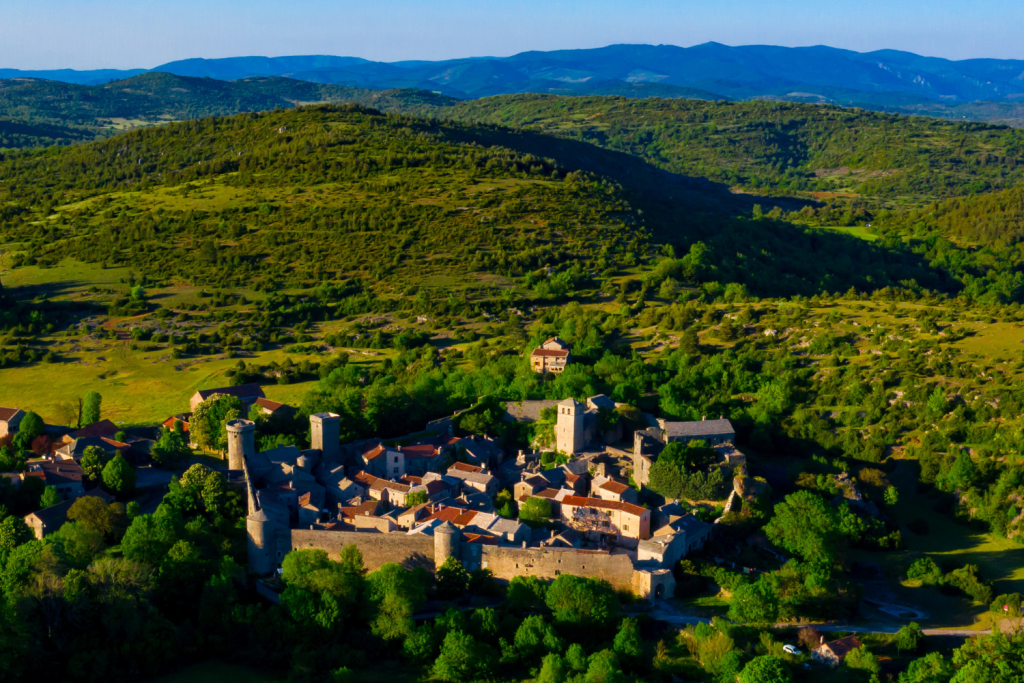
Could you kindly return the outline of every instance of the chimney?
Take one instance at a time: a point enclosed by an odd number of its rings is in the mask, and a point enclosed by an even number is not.
[[[706,421],[706,416],[702,416],[702,421]]]
[[[821,636],[820,639],[820,644],[824,644],[825,643],[825,639],[824,636]]]
[[[527,541],[523,541],[522,544],[522,548],[525,549],[527,548]]]

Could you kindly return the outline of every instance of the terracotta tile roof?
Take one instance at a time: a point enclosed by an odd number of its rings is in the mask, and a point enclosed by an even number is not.
[[[429,482],[425,485],[428,495],[433,495],[446,490],[450,487],[442,480],[435,480]]]
[[[12,408],[0,407],[0,421],[5,422],[9,421],[21,410],[17,408]]]
[[[75,439],[94,437],[111,437],[119,431],[119,428],[109,420],[105,419],[68,434]]]
[[[386,449],[382,444],[378,444],[377,446],[367,451],[362,454],[363,459],[367,461],[372,461],[380,456],[385,453]]]
[[[577,496],[567,496],[563,499],[562,504],[571,507],[587,507],[600,509],[619,510],[638,516],[649,511],[641,506],[628,503],[616,501],[608,501],[600,499]]]
[[[240,398],[265,397],[265,395],[260,385],[255,383],[214,389],[202,390],[196,392],[199,396],[204,401],[212,395],[217,394],[233,396]]]
[[[861,642],[854,636],[849,636],[844,638],[826,643],[821,647],[826,647],[841,660],[851,651],[862,646]]]
[[[360,515],[371,516],[375,515],[380,504],[378,501],[368,501],[356,506],[346,506],[341,508],[341,510],[343,517],[350,518]]]
[[[193,413],[183,413],[176,415],[170,417],[161,424],[169,429],[173,429],[176,422],[181,422],[183,425],[183,432],[189,432],[189,424]]]
[[[286,404],[270,400],[264,397],[258,397],[254,404],[271,412],[272,413],[283,408],[287,408],[291,407]]]
[[[600,488],[615,494],[620,495],[631,488],[627,485],[619,482],[609,480],[601,485]]]
[[[532,351],[531,357],[568,357],[570,352],[568,350],[548,349],[537,348]]]
[[[434,520],[438,520],[442,522],[454,522],[461,515],[466,512],[464,509],[456,507],[447,506],[435,510],[432,514],[420,521],[426,522]]]
[[[565,476],[566,481],[570,483],[574,483],[580,479],[580,475],[575,474],[571,473],[567,473]]]
[[[418,443],[401,447],[401,451],[404,455],[406,459],[427,458],[435,458],[441,455],[439,447],[431,443]]]
[[[477,515],[477,511],[470,510],[468,511],[464,511],[454,520],[451,522],[458,527],[465,527],[472,523],[474,519]]]
[[[398,480],[403,483],[407,483],[411,485],[421,485],[423,482],[422,477],[406,474]]]
[[[475,533],[465,533],[462,537],[462,541],[468,543],[472,543],[486,545],[498,545],[498,537]]]
[[[478,473],[483,472],[483,467],[472,465],[467,463],[455,462],[449,469],[449,471],[454,469],[454,470],[473,473]]]
[[[364,471],[362,471],[354,475],[353,479],[359,482],[365,486],[370,487],[376,482],[378,478],[373,475],[368,473]]]

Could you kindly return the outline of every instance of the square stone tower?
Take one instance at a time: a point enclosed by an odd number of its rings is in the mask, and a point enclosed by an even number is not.
[[[581,451],[584,445],[584,419],[585,405],[569,397],[557,405],[558,411],[555,433],[556,447],[557,451],[571,455]]]
[[[312,449],[321,451],[321,462],[328,463],[337,463],[340,459],[340,416],[333,413],[319,413],[310,415],[310,432]]]

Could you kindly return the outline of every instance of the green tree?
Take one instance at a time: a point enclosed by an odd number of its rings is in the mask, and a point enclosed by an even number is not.
[[[834,563],[837,543],[840,537],[838,529],[838,519],[835,510],[819,496],[809,491],[800,491],[786,497],[784,502],[776,505],[774,509],[774,515],[764,529],[771,541],[788,551],[796,554],[809,563],[820,566],[829,566]]]
[[[218,394],[214,394],[198,405],[193,413],[190,423],[190,434],[193,441],[202,448],[218,451],[227,451],[227,434],[225,425],[227,421],[241,417],[244,409],[242,402],[237,397]]]
[[[766,655],[754,658],[743,667],[738,679],[739,683],[788,683],[793,679],[784,661],[778,657]]]
[[[949,661],[945,659],[941,653],[934,652],[911,661],[906,671],[899,675],[898,683],[947,683],[953,676],[953,668]]]
[[[110,460],[110,456],[103,450],[95,446],[88,446],[84,449],[80,464],[84,475],[91,481],[98,484],[102,482],[102,473],[105,466]]]
[[[111,536],[123,524],[125,515],[119,504],[108,504],[98,496],[87,495],[79,498],[72,504],[68,511],[67,516],[69,520],[81,522],[84,526],[95,530],[106,536]]]
[[[451,600],[462,596],[467,590],[469,583],[469,574],[457,558],[449,556],[436,571],[437,591],[439,598],[443,600]]]
[[[565,664],[560,656],[555,653],[551,653],[544,656],[539,674],[536,680],[539,683],[565,683],[567,679],[568,675]]]
[[[905,625],[899,629],[895,635],[894,639],[897,645],[898,652],[902,652],[903,650],[916,651],[919,646],[920,640],[923,636],[920,626],[914,621],[909,624]]]
[[[164,428],[158,441],[152,446],[151,453],[154,461],[163,468],[174,469],[183,461],[192,455],[192,450],[188,444],[188,437],[184,434],[181,422],[175,422],[174,429]]]
[[[46,486],[42,497],[40,501],[41,508],[46,508],[54,506],[61,502],[61,499],[57,491],[55,486]]]
[[[613,651],[625,662],[634,666],[640,663],[644,658],[646,649],[641,635],[638,621],[633,617],[623,619],[613,642]]]
[[[103,487],[109,492],[122,497],[131,495],[135,491],[136,475],[135,471],[123,456],[119,453],[107,463],[102,472]]]
[[[867,649],[868,648],[863,646],[850,651],[842,661],[848,668],[867,671],[873,674],[877,674],[881,671],[881,667],[877,657]]]
[[[90,391],[85,395],[82,410],[82,421],[84,425],[89,425],[97,423],[101,420],[101,411],[102,397],[98,392]]]
[[[448,632],[440,649],[440,653],[433,666],[433,675],[441,680],[461,683],[474,680],[487,674],[493,666],[493,653],[487,647],[477,643],[470,635],[458,630]]]
[[[545,600],[557,623],[578,627],[583,631],[588,631],[592,634],[613,623],[620,611],[619,599],[609,584],[603,580],[564,574],[555,579],[547,589]]]
[[[541,615],[532,615],[525,618],[516,631],[514,638],[514,645],[524,660],[531,661],[546,653],[562,651],[563,643],[551,625],[546,622]]]
[[[780,600],[771,582],[763,577],[756,582],[749,584],[742,584],[735,589],[730,600],[729,617],[736,621],[758,625],[769,625],[775,623],[779,616],[780,610]]]
[[[624,683],[625,678],[620,668],[616,654],[610,650],[602,650],[591,655],[588,662],[588,667],[584,679],[584,683]]]
[[[519,520],[531,527],[536,528],[546,525],[551,520],[551,506],[549,501],[543,498],[537,498],[533,497],[523,501],[519,511]]]
[[[895,486],[889,486],[884,493],[884,500],[887,505],[893,506],[898,503],[899,496],[898,491]]]
[[[414,491],[406,496],[405,505],[408,507],[412,507],[430,502],[426,491]]]
[[[55,533],[48,537],[48,542],[53,545],[59,558],[65,566],[77,569],[86,569],[105,547],[103,534],[79,522],[67,522]]]

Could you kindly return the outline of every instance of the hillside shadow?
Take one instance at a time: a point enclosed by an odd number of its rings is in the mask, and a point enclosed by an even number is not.
[[[583,170],[611,179],[626,189],[633,208],[642,210],[645,227],[650,230],[655,242],[673,244],[681,257],[694,242],[703,241],[709,249],[707,262],[712,267],[704,279],[744,284],[750,293],[760,296],[808,295],[824,291],[839,293],[852,288],[868,292],[886,287],[917,286],[940,291],[957,291],[961,284],[942,270],[931,267],[921,256],[895,245],[870,242],[839,232],[809,228],[781,220],[751,218],[754,206],[759,204],[765,214],[775,207],[787,212],[821,204],[808,200],[732,193],[726,185],[701,177],[686,176],[665,171],[637,157],[598,147],[593,144],[530,131],[514,132],[509,129],[443,125],[441,131],[454,142],[479,145],[483,147],[500,146],[555,161],[563,171]]]

